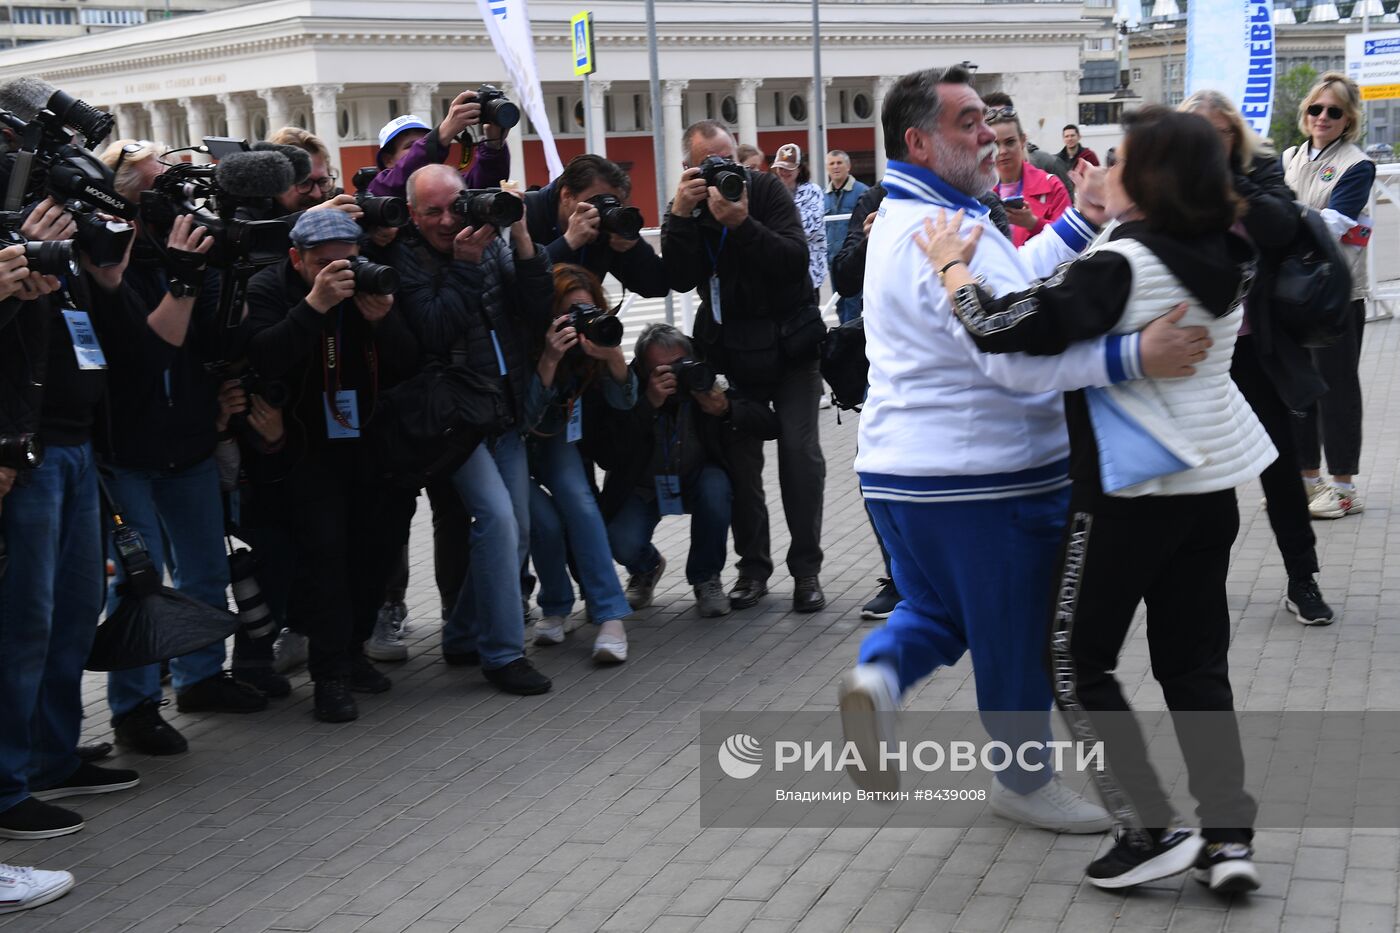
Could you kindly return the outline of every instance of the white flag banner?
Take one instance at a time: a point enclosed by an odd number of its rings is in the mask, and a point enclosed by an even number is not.
[[[527,0],[477,0],[478,6],[497,53],[505,66],[513,84],[514,95],[528,116],[543,146],[551,180],[562,174],[563,166],[553,136],[537,72]]]
[[[1263,137],[1269,134],[1275,79],[1275,43],[1271,0],[1215,0],[1209,3],[1190,3],[1187,15],[1186,95],[1205,89],[1220,91],[1230,97],[1239,108],[1247,123]]]

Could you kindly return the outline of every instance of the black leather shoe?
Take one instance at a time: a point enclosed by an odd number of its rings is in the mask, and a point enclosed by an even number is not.
[[[809,613],[818,611],[826,607],[826,600],[817,576],[796,577],[793,601],[794,610],[801,613]]]
[[[732,610],[752,608],[768,592],[766,581],[740,576],[730,591],[729,596]]]
[[[109,757],[113,750],[113,745],[108,742],[94,742],[96,743],[81,744],[76,747],[75,752],[80,760],[86,762],[95,762]]]
[[[284,676],[276,672],[269,666],[263,667],[234,667],[231,672],[236,680],[256,690],[269,699],[288,697],[292,689],[290,681]]]
[[[188,750],[188,743],[180,733],[163,719],[158,703],[147,700],[129,712],[112,720],[116,743],[146,755],[159,756],[179,754]]]
[[[181,713],[199,713],[204,712],[245,714],[262,711],[267,708],[267,698],[258,690],[234,679],[230,673],[223,672],[193,684],[177,693],[176,704]]]
[[[386,676],[377,670],[365,655],[357,655],[351,658],[351,672],[349,680],[350,688],[353,692],[375,694],[385,692],[392,688],[392,681]]]
[[[350,687],[349,678],[327,678],[314,682],[314,714],[318,720],[330,723],[339,723],[352,721],[358,718],[358,709]]]
[[[504,692],[519,695],[536,695],[548,692],[552,687],[552,682],[542,674],[525,658],[521,657],[500,668],[482,671],[487,680]]]

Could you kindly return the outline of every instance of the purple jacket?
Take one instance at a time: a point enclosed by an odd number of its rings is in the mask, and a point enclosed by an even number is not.
[[[407,181],[413,172],[426,165],[445,162],[449,154],[448,148],[441,145],[436,128],[414,142],[393,166],[380,171],[369,185],[369,193],[374,196],[405,196]],[[510,156],[508,145],[503,143],[499,149],[483,143],[478,145],[472,166],[462,175],[468,189],[498,187],[501,182],[510,176]]]

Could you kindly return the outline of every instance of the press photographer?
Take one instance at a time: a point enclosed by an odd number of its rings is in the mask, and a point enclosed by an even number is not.
[[[449,664],[480,664],[487,679],[503,691],[527,696],[548,691],[552,685],[524,656],[524,623],[519,578],[528,552],[529,526],[527,453],[520,435],[529,369],[528,335],[544,333],[550,317],[553,286],[548,258],[529,238],[519,197],[510,191],[465,191],[460,174],[446,166],[429,165],[416,171],[409,181],[408,197],[417,235],[399,244],[396,264],[403,274],[402,307],[426,352],[439,360],[459,362],[479,374],[498,378],[513,422],[502,435],[479,445],[451,481],[470,518],[470,565],[443,633],[443,656]],[[429,485],[436,516],[449,491]],[[506,248],[498,233],[509,227],[511,249]],[[465,527],[436,534],[464,534]]]
[[[295,577],[288,608],[288,622],[310,639],[308,667],[315,686],[315,714],[322,721],[343,723],[359,716],[352,692],[382,693],[392,685],[363,655],[363,643],[371,634],[393,560],[407,540],[414,493],[380,482],[360,435],[380,393],[412,374],[418,365],[418,343],[404,322],[392,292],[397,283],[395,271],[359,258],[360,226],[339,210],[306,211],[293,229],[288,259],[255,275],[248,287],[248,357],[258,372],[287,385],[287,454],[295,465],[282,483],[287,508],[281,528],[293,541]]]
[[[665,266],[650,245],[639,236],[645,221],[639,209],[627,205],[631,190],[631,179],[620,166],[600,156],[585,153],[570,160],[562,175],[541,190],[525,193],[526,220],[532,240],[546,245],[551,262],[581,264],[601,281],[611,273],[624,287],[644,297],[664,297],[669,291]]]
[[[813,612],[826,606],[819,580],[822,557],[820,542],[825,469],[817,427],[818,405],[822,390],[817,355],[824,329],[808,272],[808,244],[796,206],[783,184],[773,175],[752,173],[735,164],[735,143],[722,122],[702,121],[687,128],[682,141],[688,164],[662,226],[662,252],[671,288],[677,291],[697,290],[700,300],[693,334],[705,358],[748,397],[772,402],[779,418],[779,480],[791,541],[786,563],[795,580],[794,609]],[[739,435],[729,456],[734,488],[734,538],[740,576],[729,595],[735,609],[751,607],[767,593],[767,581],[773,572],[767,508],[763,485],[763,441],[750,435]]]
[[[634,407],[624,412],[595,405],[588,450],[608,472],[598,504],[604,516],[614,559],[628,570],[627,600],[634,610],[648,607],[667,563],[651,542],[662,515],[690,513],[690,547],[685,574],[694,591],[698,613],[703,617],[724,616],[732,609],[721,582],[730,526],[732,491],[730,453],[738,436],[746,435],[761,443],[778,435],[778,418],[767,405],[726,390],[708,366],[696,360],[692,342],[671,325],[649,324],[636,342],[632,369],[645,391]]]
[[[461,142],[465,159],[457,168],[467,189],[496,187],[510,175],[510,155],[505,136],[519,121],[519,109],[497,89],[483,84],[478,90],[461,92],[453,100],[444,119],[435,129],[411,113],[397,117],[381,128],[376,162],[380,170],[368,190],[375,196],[405,196],[409,178],[421,167],[447,162],[453,141]],[[479,126],[483,136],[474,141],[467,131],[471,126]]]

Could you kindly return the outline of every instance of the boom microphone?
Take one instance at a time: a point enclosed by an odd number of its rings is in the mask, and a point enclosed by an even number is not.
[[[17,78],[0,85],[0,109],[6,110],[25,123],[32,121],[39,112],[47,108],[50,99],[57,89],[47,82],[35,77],[26,76]]]
[[[215,170],[215,180],[218,186],[234,198],[246,199],[273,198],[287,191],[293,185],[293,168],[291,163],[282,153],[275,151],[233,152],[220,161]]]
[[[312,169],[311,158],[308,152],[300,147],[261,141],[252,145],[251,149],[256,152],[278,152],[288,159],[292,167],[293,173],[292,184],[301,184],[310,176]]]

